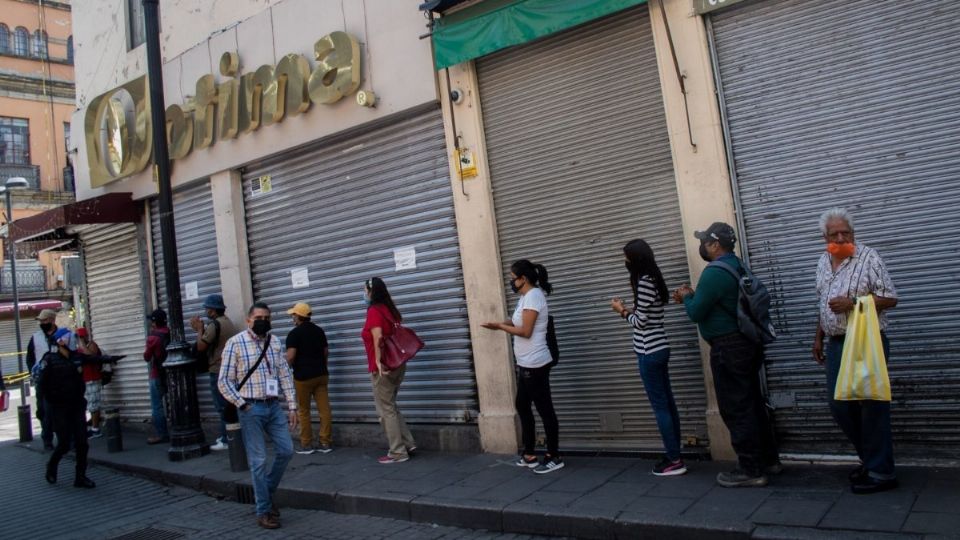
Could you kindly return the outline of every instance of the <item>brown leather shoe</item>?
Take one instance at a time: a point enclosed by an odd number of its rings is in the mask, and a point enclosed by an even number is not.
[[[277,529],[281,527],[280,522],[269,514],[264,514],[257,517],[257,523],[261,528],[268,529]]]
[[[146,442],[149,445],[154,445],[169,442],[169,437],[160,437],[154,436],[148,438]]]

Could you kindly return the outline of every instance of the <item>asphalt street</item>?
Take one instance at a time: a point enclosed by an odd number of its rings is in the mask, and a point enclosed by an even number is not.
[[[73,462],[69,457],[60,464],[58,484],[49,486],[44,479],[44,466],[49,455],[17,445],[16,403],[0,415],[0,468],[6,501],[0,524],[0,539],[8,540],[45,538],[72,539],[148,540],[268,538],[371,539],[534,539],[543,537],[486,532],[354,514],[341,514],[312,510],[282,509],[282,528],[273,532],[256,527],[253,506],[220,500],[182,487],[168,487],[92,465],[87,475],[98,484],[91,490],[73,488]],[[34,435],[39,438],[39,425]]]

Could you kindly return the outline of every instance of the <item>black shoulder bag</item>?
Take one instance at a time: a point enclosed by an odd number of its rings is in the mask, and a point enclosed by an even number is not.
[[[213,319],[212,323],[215,325],[215,334],[213,342],[208,344],[208,348],[202,353],[198,350],[196,341],[190,348],[190,356],[195,359],[195,370],[197,374],[209,372],[209,359],[219,343],[221,326],[217,319]],[[202,341],[202,335],[197,338]]]
[[[257,369],[264,358],[269,347],[272,335],[268,335],[265,343],[256,362],[248,371],[237,387],[238,394],[243,386]],[[239,421],[238,409],[231,401],[225,400],[226,402],[223,414],[225,423],[238,423]]]

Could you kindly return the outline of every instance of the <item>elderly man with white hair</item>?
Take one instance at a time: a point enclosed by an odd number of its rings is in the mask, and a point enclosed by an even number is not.
[[[831,411],[837,423],[856,449],[861,465],[849,475],[852,492],[859,494],[874,493],[898,487],[895,473],[890,416],[890,403],[883,401],[835,401],[833,395],[840,366],[848,314],[855,306],[855,299],[860,296],[873,295],[878,313],[885,357],[889,360],[889,342],[885,333],[888,324],[886,310],[897,306],[897,294],[891,278],[877,250],[855,241],[854,219],[845,208],[831,208],[820,216],[820,229],[826,244],[826,251],[819,260],[817,271],[817,286],[819,317],[813,348],[814,359],[821,365],[826,364],[828,400]]]

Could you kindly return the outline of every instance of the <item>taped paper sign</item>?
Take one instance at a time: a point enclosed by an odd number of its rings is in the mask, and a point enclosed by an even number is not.
[[[294,289],[305,288],[309,286],[309,277],[307,268],[297,268],[291,270],[291,274],[292,286]]]
[[[185,296],[184,294],[186,300],[193,300],[199,298],[198,283],[199,282],[194,281],[185,283]]]
[[[416,269],[416,250],[414,246],[399,248],[394,249],[394,258],[396,271],[399,271],[412,269]]]

